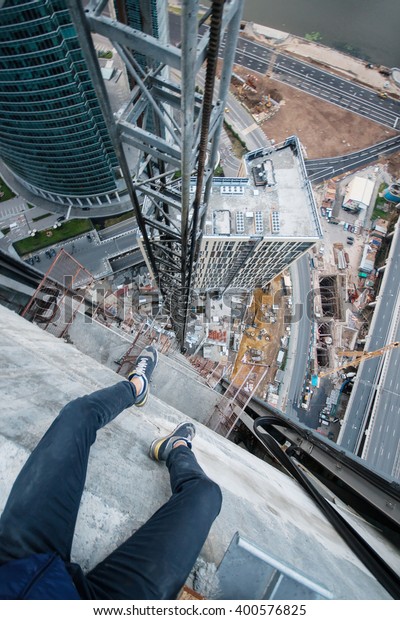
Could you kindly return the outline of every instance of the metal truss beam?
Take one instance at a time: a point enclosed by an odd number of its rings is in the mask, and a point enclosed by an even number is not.
[[[130,136],[133,140],[142,141],[145,146],[155,148],[158,154],[157,157],[162,158],[162,155],[169,155],[174,161],[179,162],[181,152],[178,146],[174,146],[166,140],[134,125],[122,121],[119,125],[120,130],[126,134],[124,135]]]
[[[104,16],[97,16],[88,14],[87,18],[90,26],[91,31],[106,37],[111,41],[119,43],[123,46],[133,49],[137,52],[176,69],[180,69],[181,65],[181,50],[169,44],[163,44],[157,39],[116,21]]]
[[[126,23],[112,19],[102,14],[105,4],[103,0],[91,0],[85,12],[76,0],[67,0],[89,70],[136,215],[142,238],[141,245],[147,255],[146,259],[167,306],[166,311],[171,315],[177,337],[183,349],[193,280],[211,187],[211,181],[218,153],[218,146],[242,11],[243,0],[212,0],[209,15],[210,26],[205,26],[206,16],[201,17],[199,0],[185,0],[182,4],[181,27],[181,42],[177,47],[153,36],[151,32],[139,32]],[[111,41],[126,68],[132,89],[123,113],[117,120],[113,117],[89,32],[98,33]],[[129,145],[137,150],[136,170],[129,170],[122,144]],[[221,62],[221,81],[218,89],[216,78],[218,50],[225,31],[226,35],[224,56]],[[198,74],[205,61],[207,66],[202,94],[196,90]],[[193,192],[193,176],[197,180]],[[165,0],[165,12],[169,3]]]

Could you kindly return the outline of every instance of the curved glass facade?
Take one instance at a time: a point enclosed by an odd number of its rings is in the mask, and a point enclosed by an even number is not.
[[[112,196],[116,189],[115,172],[117,161],[98,101],[83,58],[64,0],[35,0],[28,2],[17,0],[5,0],[0,11],[0,156],[8,167],[22,182],[41,195],[48,194],[64,203],[65,197],[94,198],[101,202],[100,195]]]

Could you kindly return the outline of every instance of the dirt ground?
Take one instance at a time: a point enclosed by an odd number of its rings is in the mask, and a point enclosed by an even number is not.
[[[280,102],[279,110],[261,125],[269,139],[274,139],[278,144],[291,134],[297,135],[305,148],[307,158],[314,158],[335,156],[352,152],[379,142],[398,134],[396,132],[376,123],[305,93],[271,78],[257,75],[257,96],[249,90],[240,90],[232,84],[231,88],[236,91],[236,96],[251,108],[264,96],[270,95],[274,100]],[[235,66],[235,72],[243,75],[249,72]]]
[[[395,153],[386,158],[388,163],[388,172],[394,177],[392,178],[399,179],[400,177],[400,153]]]

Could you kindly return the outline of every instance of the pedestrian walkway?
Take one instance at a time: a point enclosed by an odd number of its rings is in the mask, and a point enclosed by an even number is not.
[[[252,124],[245,128],[242,132],[243,135],[247,135],[257,129],[258,129],[258,127],[257,123],[252,123]]]
[[[0,220],[4,220],[24,212],[27,208],[27,205],[21,197],[16,197],[0,203]]]

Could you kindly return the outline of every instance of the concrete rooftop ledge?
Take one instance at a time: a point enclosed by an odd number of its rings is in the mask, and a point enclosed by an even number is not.
[[[287,476],[197,422],[198,434],[193,445],[196,456],[208,475],[221,485],[224,500],[221,513],[215,522],[201,554],[200,563],[215,567],[220,563],[232,537],[237,532],[280,560],[296,568],[332,593],[333,598],[385,599],[390,597],[346,546],[314,504],[297,484]],[[155,436],[170,430],[187,416],[152,395],[143,410],[132,408],[122,413],[115,421],[98,433],[98,440],[92,449],[87,480],[80,511],[73,546],[73,558],[85,570],[92,568],[143,523],[169,496],[168,474],[164,466],[148,459],[148,447]],[[56,339],[0,305],[0,352],[2,363],[0,379],[1,406],[0,419],[0,510],[2,510],[14,480],[24,462],[61,407],[73,398],[121,380],[118,375],[64,342]],[[399,566],[399,556],[387,543],[385,550]],[[214,583],[210,597],[218,598],[218,583]],[[188,380],[187,393],[191,389]]]

